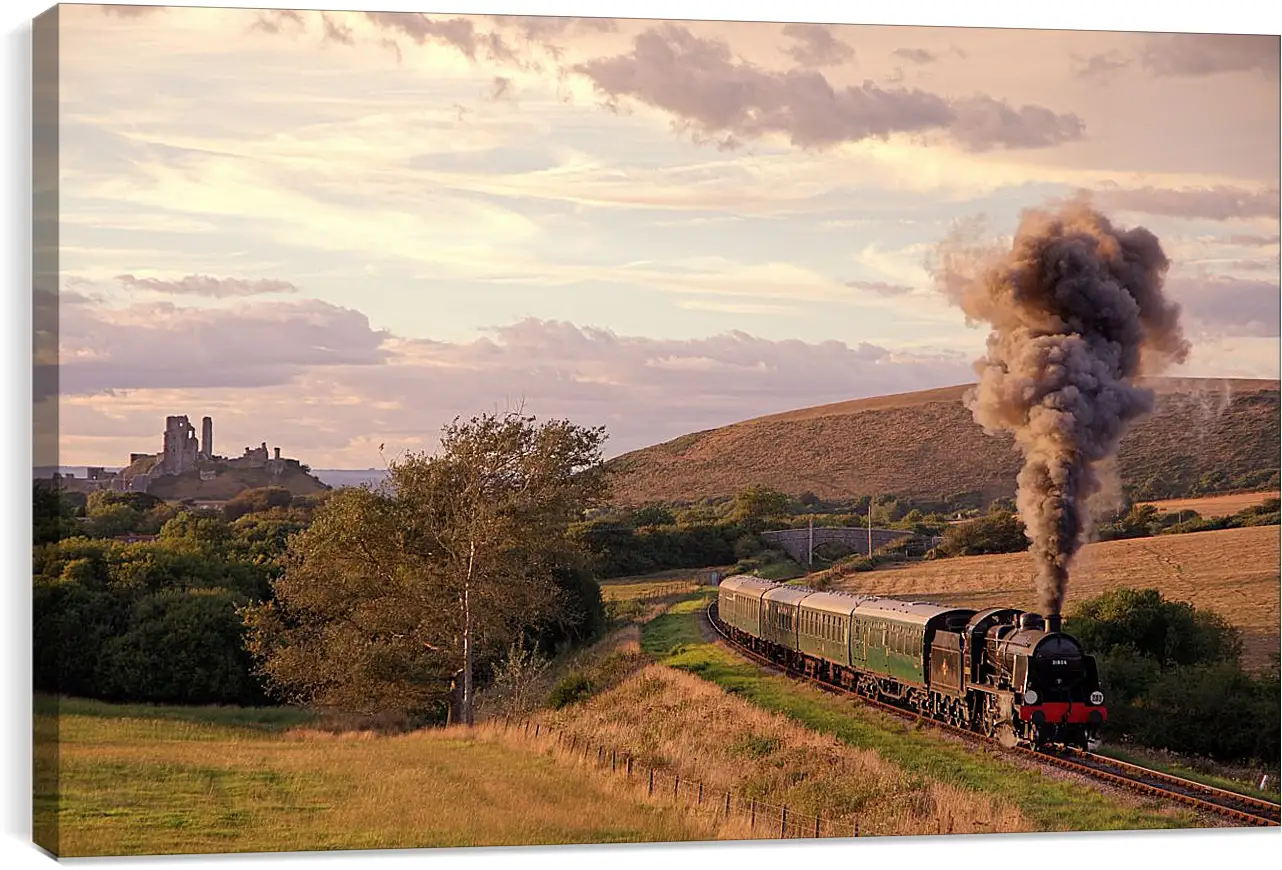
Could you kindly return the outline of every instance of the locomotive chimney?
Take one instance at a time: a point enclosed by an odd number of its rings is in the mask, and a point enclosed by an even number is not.
[[[1062,616],[1057,613],[1055,614],[1048,614],[1046,617],[1046,631],[1049,633],[1059,633],[1061,630],[1061,626]]]

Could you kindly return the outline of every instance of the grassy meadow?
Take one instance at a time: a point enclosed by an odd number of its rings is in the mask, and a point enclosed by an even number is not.
[[[491,728],[433,730],[394,735],[359,732],[335,733],[311,728],[297,711],[118,707],[94,702],[42,699],[37,707],[36,840],[64,857],[192,853],[709,840],[726,834],[714,821],[659,802],[650,802],[606,772],[589,771],[544,753],[498,739]]]

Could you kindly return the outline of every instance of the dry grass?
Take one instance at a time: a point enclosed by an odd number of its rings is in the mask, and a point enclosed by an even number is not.
[[[1085,548],[1074,565],[1068,593],[1068,604],[1123,586],[1158,589],[1167,597],[1219,612],[1244,631],[1244,662],[1251,667],[1261,667],[1279,650],[1280,546],[1277,525],[1095,543]],[[1011,606],[1032,609],[1037,606],[1031,558],[1028,552],[889,565],[874,571],[850,575],[837,584],[840,589],[890,596],[910,597],[974,607]]]
[[[853,747],[831,735],[818,733],[779,713],[768,712],[696,676],[652,664],[616,688],[585,703],[541,716],[546,723],[635,756],[638,765],[652,766],[704,784],[709,791],[723,792],[846,824],[858,819],[861,834],[914,834],[1030,831],[1036,829],[1013,804],[942,783],[913,777],[872,750]]]
[[[810,490],[825,499],[888,493],[911,499],[941,499],[968,492],[981,492],[985,499],[1013,495],[1019,460],[1009,436],[987,437],[960,400],[965,387],[959,387],[859,400],[777,414],[685,436],[618,457],[608,464],[618,472],[613,487],[620,503],[680,500],[729,495],[750,484],[764,483],[794,495]],[[1154,384],[1160,395],[1156,412],[1136,425],[1123,442],[1119,466],[1124,479],[1139,484],[1154,476],[1167,480],[1195,479],[1215,469],[1233,475],[1278,467],[1279,381],[1254,380],[1164,379]]]
[[[296,729],[284,733],[183,721],[68,715],[37,717],[40,751],[61,769],[57,782],[41,777],[36,796],[39,819],[56,813],[58,829],[43,827],[40,838],[64,856],[620,842],[693,840],[738,835],[712,820],[660,802],[649,802],[608,773],[572,767],[553,757],[500,741],[484,728],[435,730],[395,736]]]
[[[1182,499],[1173,499],[1148,502],[1163,512],[1194,511],[1203,517],[1216,517],[1232,515],[1246,508],[1258,505],[1269,499],[1278,499],[1282,494],[1276,491],[1238,493]]]

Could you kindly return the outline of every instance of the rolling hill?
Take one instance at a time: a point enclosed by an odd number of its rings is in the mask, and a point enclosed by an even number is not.
[[[795,496],[807,491],[827,500],[882,493],[919,501],[942,500],[973,492],[985,501],[1013,495],[1020,459],[1010,435],[986,435],[961,401],[969,384],[932,390],[854,400],[771,415],[689,435],[620,456],[606,464],[614,474],[615,502],[627,504],[727,496],[750,484],[766,484]],[[1200,480],[1202,491],[1223,491],[1239,486],[1277,486],[1267,478],[1279,469],[1279,381],[1172,378],[1148,382],[1158,395],[1154,413],[1135,424],[1123,442],[1118,463],[1123,482],[1142,489],[1148,499],[1192,495]]]

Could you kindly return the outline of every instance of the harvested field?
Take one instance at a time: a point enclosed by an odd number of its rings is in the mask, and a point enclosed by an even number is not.
[[[1170,512],[1193,510],[1203,517],[1215,517],[1232,515],[1246,508],[1256,506],[1269,499],[1278,499],[1282,494],[1276,491],[1237,493],[1195,498],[1162,500],[1145,503],[1157,507],[1159,511]]]
[[[1085,547],[1074,566],[1069,586],[1067,610],[1076,602],[1116,587],[1156,588],[1167,598],[1187,601],[1198,607],[1217,611],[1243,630],[1245,665],[1254,668],[1264,667],[1279,650],[1280,578],[1279,526],[1263,526],[1097,543]],[[887,566],[874,571],[850,575],[836,585],[840,589],[891,596],[910,597],[975,607],[1004,605],[1035,609],[1037,602],[1032,580],[1033,568],[1029,553],[954,558]]]

